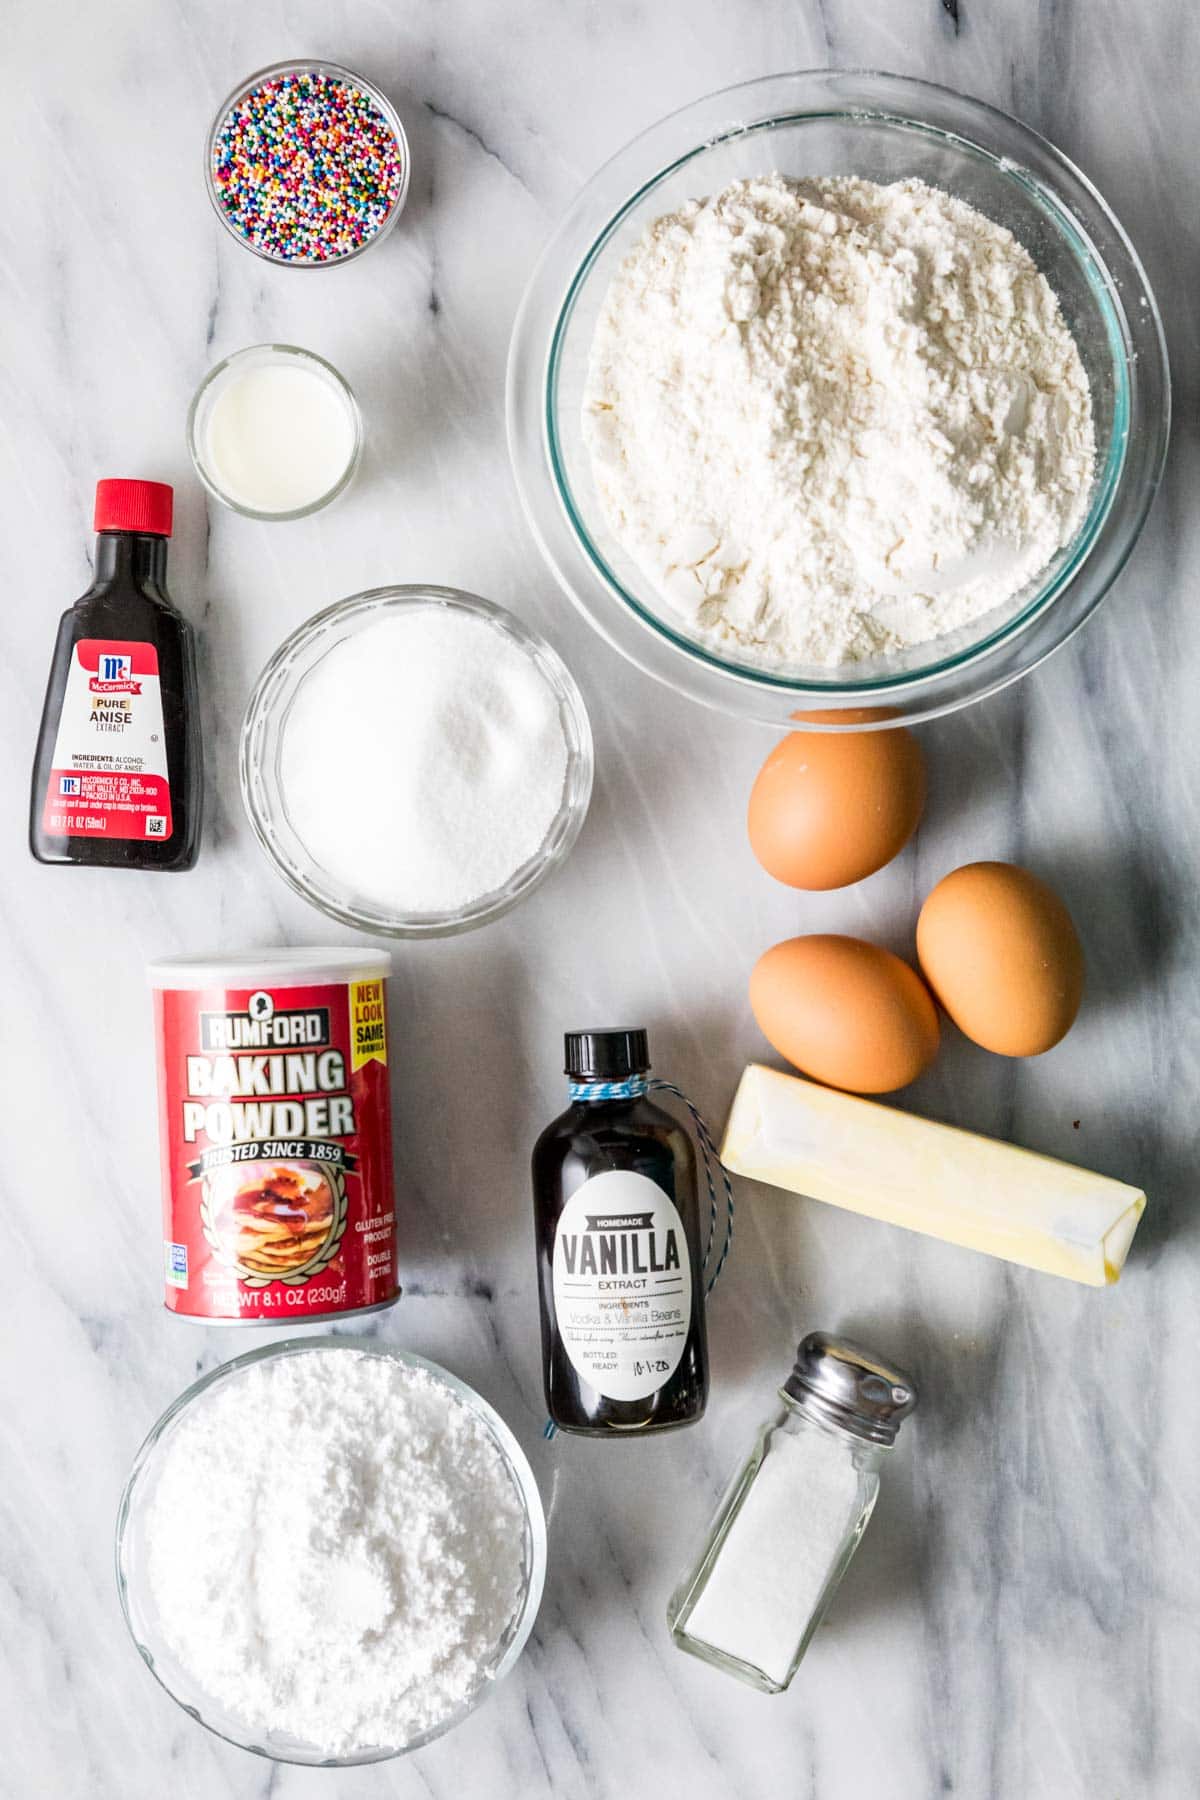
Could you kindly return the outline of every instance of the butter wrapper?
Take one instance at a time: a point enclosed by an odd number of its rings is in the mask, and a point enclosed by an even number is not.
[[[1096,1287],[1116,1283],[1147,1200],[1139,1189],[1063,1162],[753,1064],[742,1075],[728,1121],[721,1154],[725,1167],[737,1174],[1021,1265]]]

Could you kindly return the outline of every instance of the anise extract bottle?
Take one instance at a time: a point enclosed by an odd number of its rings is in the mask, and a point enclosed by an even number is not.
[[[703,1415],[709,1390],[696,1160],[691,1138],[673,1118],[647,1098],[649,1063],[647,1033],[639,1028],[568,1032],[564,1041],[570,1105],[538,1138],[532,1162],[545,1394],[550,1418],[563,1431],[601,1437],[668,1429],[693,1423]]]
[[[173,489],[157,482],[113,478],[97,484],[94,522],[97,535],[93,586],[61,617],[33,767],[29,839],[33,857],[44,863],[175,871],[192,867],[199,848],[202,772],[194,641],[191,627],[174,607],[166,590],[167,543],[172,529]]]

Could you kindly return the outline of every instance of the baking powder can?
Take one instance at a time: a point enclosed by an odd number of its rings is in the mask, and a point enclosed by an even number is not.
[[[209,1324],[283,1324],[386,1308],[399,1297],[394,1204],[385,990],[391,967],[388,955],[359,950],[287,949],[229,956],[191,957],[153,963],[148,972],[155,1003],[164,1231],[165,1305],[174,1314]]]

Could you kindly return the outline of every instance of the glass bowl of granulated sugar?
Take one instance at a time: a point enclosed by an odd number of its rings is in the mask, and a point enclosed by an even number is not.
[[[245,1750],[278,1761],[327,1767],[383,1761],[426,1744],[466,1718],[515,1664],[530,1635],[540,1603],[546,1564],[546,1524],[533,1472],[510,1429],[478,1394],[434,1362],[366,1340],[315,1337],[270,1345],[228,1362],[195,1382],[163,1415],[139,1452],[122,1496],[117,1529],[117,1581],[126,1623],[143,1661],[167,1691],[198,1723]]]
[[[719,92],[668,117],[626,147],[589,182],[545,249],[514,325],[508,380],[509,449],[527,518],[556,577],[596,630],[640,668],[699,702],[777,727],[836,728],[850,708],[878,725],[949,713],[1014,681],[1066,641],[1098,605],[1128,558],[1159,482],[1169,432],[1169,378],[1159,314],[1135,251],[1105,201],[1065,156],[1021,124],[982,103],[906,77],[820,70],[776,76]]]
[[[339,602],[307,621],[281,645],[262,673],[247,710],[241,741],[241,785],[246,810],[261,845],[289,886],[327,914],[361,929],[399,937],[450,936],[486,924],[520,903],[568,857],[586,818],[594,775],[590,723],[577,684],[552,647],[502,607],[456,589],[428,586],[378,588]]]

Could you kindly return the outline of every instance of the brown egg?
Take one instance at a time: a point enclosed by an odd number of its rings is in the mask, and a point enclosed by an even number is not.
[[[1083,954],[1071,917],[1059,897],[1038,877],[1018,866],[997,862],[983,862],[962,866],[943,879],[928,897],[917,921],[917,949],[921,968],[933,992],[951,1018],[970,1039],[997,1054],[1020,1057],[1042,1054],[1061,1040],[1074,1022],[1081,1001],[1084,978]]]
[[[849,885],[877,871],[898,854],[918,826],[926,798],[925,760],[917,740],[905,728],[848,732],[796,732],[783,739],[768,756],[755,781],[749,801],[748,822],[751,849],[764,868],[779,881],[800,889],[826,890]],[[868,721],[880,714],[860,710],[836,715],[842,720]]]
[[[879,946],[839,935],[811,935],[781,942],[761,956],[751,975],[750,1000],[758,1025],[775,1049],[799,1070],[828,1085],[860,1093],[883,1093],[908,1085],[930,1065],[938,1050],[939,1030],[936,1009],[922,981],[909,965]]]

